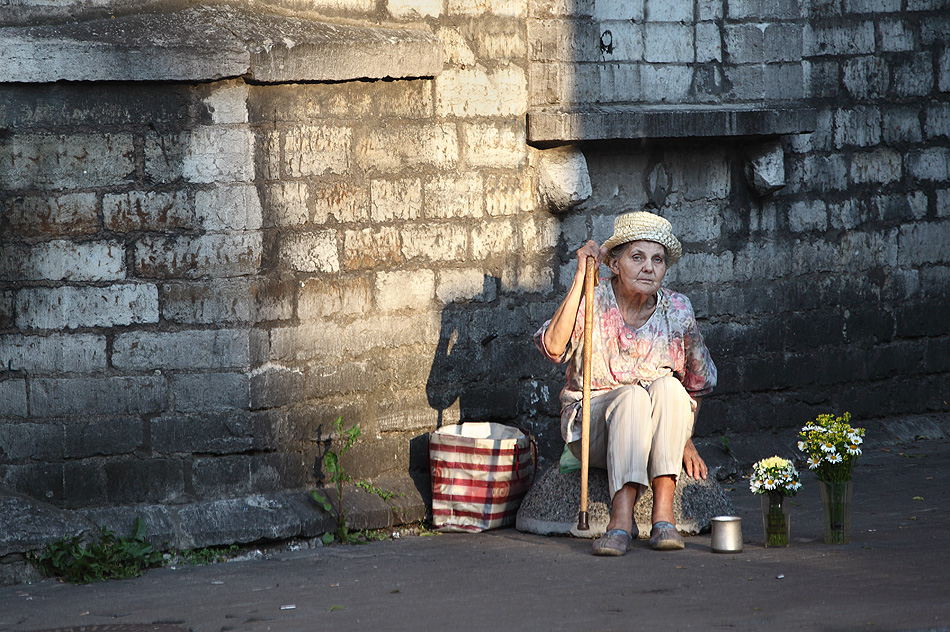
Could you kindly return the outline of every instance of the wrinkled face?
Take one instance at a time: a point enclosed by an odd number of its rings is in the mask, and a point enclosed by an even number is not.
[[[653,295],[658,291],[667,269],[665,248],[660,244],[650,241],[641,240],[627,243],[621,255],[610,259],[608,266],[618,279],[618,289],[627,294],[640,294]]]

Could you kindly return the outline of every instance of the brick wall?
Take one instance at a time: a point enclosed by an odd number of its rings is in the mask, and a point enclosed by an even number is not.
[[[710,15],[643,14],[673,30],[689,22],[695,48],[670,61],[643,50],[640,68],[690,67],[701,50],[718,50],[724,69],[744,67],[778,91],[784,66],[798,67],[819,123],[814,133],[783,137],[787,185],[767,197],[753,195],[742,174],[747,153],[771,138],[590,142],[583,145],[594,194],[573,210],[553,215],[539,201],[535,172],[539,151],[526,145],[525,111],[539,99],[533,23],[552,3],[506,2],[389,2],[384,19],[432,30],[442,40],[445,66],[437,77],[399,80],[259,84],[231,78],[203,83],[3,84],[0,94],[0,484],[67,506],[189,501],[311,486],[336,416],[364,429],[349,463],[353,476],[370,478],[425,469],[425,432],[460,419],[496,419],[532,428],[548,457],[558,453],[557,398],[563,375],[535,352],[529,336],[554,310],[571,270],[570,253],[589,236],[605,240],[617,212],[648,207],[670,218],[687,250],[666,284],[691,296],[722,375],[719,390],[706,402],[698,433],[708,436],[795,427],[818,412],[851,410],[859,419],[950,410],[950,254],[950,54],[946,49],[947,13],[938,3],[719,3]],[[784,59],[782,38],[749,42],[778,22],[801,34],[800,60]],[[323,13],[359,18],[380,15],[376,2],[321,2]],[[584,20],[601,20],[615,3],[588,2]]]
[[[745,1],[701,0],[695,3],[664,0],[563,2],[556,0],[534,0],[528,23],[532,87],[531,102],[533,106],[570,107],[632,103],[644,105],[733,105],[772,102],[798,101],[805,96],[802,51],[807,21],[803,19],[801,4],[797,0]]]
[[[364,437],[349,466],[352,475],[370,478],[426,469],[423,434],[437,425],[490,414],[512,422],[518,416],[517,381],[489,366],[530,354],[517,350],[541,313],[528,314],[532,297],[551,289],[550,261],[557,238],[556,218],[537,208],[523,120],[527,96],[522,7],[495,12],[463,3],[432,20],[433,31],[444,21],[446,69],[435,79],[256,85],[235,78],[202,84],[97,84],[9,84],[0,87],[0,292],[0,401],[0,484],[70,507],[149,502],[180,502],[312,486],[336,416],[362,427]],[[337,10],[355,15],[377,11],[341,3]],[[410,21],[420,18],[407,4],[392,14]]]

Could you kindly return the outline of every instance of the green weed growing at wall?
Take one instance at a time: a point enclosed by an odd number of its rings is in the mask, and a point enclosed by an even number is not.
[[[140,518],[136,518],[131,535],[127,537],[119,537],[105,526],[93,541],[85,544],[80,536],[68,536],[49,545],[41,551],[29,552],[28,557],[43,575],[81,584],[111,579],[122,579],[140,576],[148,568],[162,565],[164,561],[163,555],[146,540],[146,525]]]

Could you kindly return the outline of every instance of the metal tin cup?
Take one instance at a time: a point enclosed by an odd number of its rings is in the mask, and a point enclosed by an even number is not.
[[[743,548],[743,542],[741,528],[741,518],[736,516],[718,516],[711,519],[711,548],[713,552],[720,553],[734,553],[741,552]]]

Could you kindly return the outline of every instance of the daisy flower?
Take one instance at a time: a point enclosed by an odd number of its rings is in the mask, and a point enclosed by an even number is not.
[[[821,414],[804,425],[799,433],[797,447],[805,455],[809,469],[815,471],[819,479],[826,481],[846,481],[851,480],[852,471],[857,458],[862,454],[862,446],[865,429],[850,426],[851,414],[846,412],[841,415]]]
[[[777,456],[773,456],[759,461],[754,464],[752,474],[750,478],[750,490],[757,494],[778,494],[787,496],[795,494],[800,486],[798,482],[798,473],[791,461]]]

